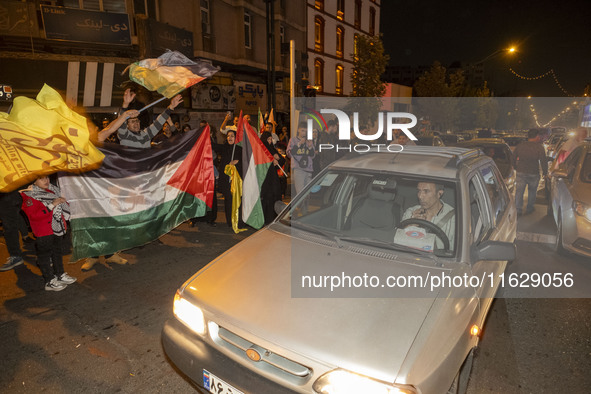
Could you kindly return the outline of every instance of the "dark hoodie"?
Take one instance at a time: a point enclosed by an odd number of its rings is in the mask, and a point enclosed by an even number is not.
[[[277,172],[279,168],[272,164],[269,169],[261,188],[261,202],[265,219],[265,224],[272,222],[277,215],[274,210],[274,206],[275,202],[281,200],[281,183]],[[270,145],[267,140],[271,137],[271,133],[265,131],[260,138],[262,142],[271,155],[273,156],[277,155],[279,158],[278,162],[281,167],[285,164],[285,160],[276,150],[272,143]]]

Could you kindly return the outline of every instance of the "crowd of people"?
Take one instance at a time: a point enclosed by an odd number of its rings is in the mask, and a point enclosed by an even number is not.
[[[44,288],[48,291],[60,291],[77,280],[65,272],[63,264],[63,245],[70,215],[68,202],[61,194],[59,187],[51,183],[47,176],[40,176],[26,190],[0,193],[0,215],[9,256],[4,265],[0,266],[0,271],[10,270],[24,263],[18,233],[26,244],[33,241],[29,234],[29,225],[36,239],[37,262],[44,280]],[[280,127],[272,119],[268,119],[260,131],[260,140],[273,159],[262,185],[260,194],[265,224],[272,222],[276,216],[274,205],[287,196],[287,175],[292,177],[295,194],[300,193],[316,174],[345,153],[335,149],[321,150],[321,146],[335,146],[339,143],[336,120],[328,120],[326,131],[313,130],[313,139],[308,139],[308,125],[304,122],[299,123],[292,138],[286,125]],[[166,109],[151,122],[142,124],[142,103],[136,102],[136,94],[128,88],[123,94],[123,104],[117,118],[110,122],[104,122],[101,130],[96,129],[94,142],[99,144],[106,141],[115,142],[127,147],[147,149],[164,142],[180,133],[191,132],[192,128],[189,124],[181,125],[172,121],[171,114],[183,101],[180,95],[173,97]],[[514,167],[517,173],[515,199],[519,215],[532,212],[541,171],[543,176],[547,176],[548,170],[546,158],[542,143],[548,136],[538,129],[531,129],[528,134],[528,140],[517,146],[514,153]],[[242,147],[236,143],[239,118],[228,112],[218,130],[225,139],[224,143],[218,143],[215,127],[210,125],[215,181],[215,193],[219,192],[223,197],[226,224],[236,230],[232,223],[233,203],[230,172],[225,171],[228,165],[233,166],[240,177],[242,173]],[[212,207],[203,218],[193,218],[189,224],[194,227],[199,220],[216,227],[217,215],[217,198],[214,198]],[[562,160],[588,135],[586,129],[577,129],[575,138],[564,146],[561,156]],[[405,145],[414,144],[405,134],[399,133],[390,143]],[[127,260],[116,254],[103,256],[107,263],[126,264]],[[85,259],[82,270],[90,270],[99,260],[99,255]],[[435,195],[440,192],[427,184],[424,192]],[[526,188],[530,189],[526,207],[523,211],[523,197]],[[238,228],[245,227],[238,209]],[[425,212],[417,206],[410,217]],[[199,125],[200,130],[209,124],[203,118]],[[244,115],[244,121],[250,123],[250,115]],[[353,134],[351,144],[358,142]]]
[[[0,194],[0,217],[9,256],[6,262],[0,266],[0,271],[8,271],[24,263],[19,235],[25,243],[35,243],[37,262],[44,280],[44,288],[48,291],[60,291],[77,280],[65,272],[63,264],[64,245],[70,214],[69,205],[55,182],[51,183],[48,176],[40,176],[26,189]],[[91,139],[96,144],[109,142],[132,148],[149,149],[164,142],[178,134],[189,132],[194,129],[188,123],[182,126],[171,119],[171,114],[183,101],[180,95],[173,97],[166,109],[152,121],[147,121],[141,110],[145,104],[137,102],[135,92],[129,87],[123,94],[123,104],[116,119],[103,121],[100,129],[91,130]],[[275,122],[269,121],[260,132],[261,142],[273,157],[273,162],[261,187],[261,199],[266,225],[276,217],[273,204],[286,195],[288,167],[283,153],[287,148],[289,131],[285,125],[277,135]],[[224,170],[228,164],[233,165],[241,177],[242,171],[242,147],[236,144],[236,133],[238,118],[234,117],[232,125],[227,125],[231,118],[229,113],[219,129],[226,139],[221,145],[217,143],[215,127],[210,125],[214,164],[215,192],[220,192],[224,198],[224,210],[228,226],[232,227],[232,196],[229,177]],[[217,198],[214,198],[212,207],[203,218],[192,218],[189,225],[194,226],[199,221],[204,221],[212,226],[216,226],[217,214]],[[116,253],[103,256],[106,263],[126,264],[127,260]],[[100,261],[100,255],[84,259],[81,270],[89,270]],[[199,129],[208,125],[207,120],[200,120]],[[239,227],[246,226],[239,217]],[[250,122],[250,116],[244,115],[245,121]],[[36,239],[29,236],[30,228]]]

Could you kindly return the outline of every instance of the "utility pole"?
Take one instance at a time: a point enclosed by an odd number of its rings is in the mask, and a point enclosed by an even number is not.
[[[290,39],[290,136],[296,135],[295,131],[297,126],[297,120],[295,109],[295,79],[296,75],[295,68],[295,41]]]
[[[267,51],[267,108],[269,112],[274,108],[276,103],[275,92],[275,43],[274,4],[275,0],[265,0],[266,6],[266,25],[267,41],[266,45]]]

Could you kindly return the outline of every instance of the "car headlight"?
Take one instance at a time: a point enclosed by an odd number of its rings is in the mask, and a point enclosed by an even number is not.
[[[192,330],[201,335],[205,334],[205,319],[202,310],[185,299],[180,295],[179,291],[177,291],[174,298],[173,307],[173,312],[175,316]]]
[[[575,212],[577,214],[584,217],[585,218],[589,221],[591,222],[591,206],[588,205],[582,202],[574,200],[573,203],[573,209]]]
[[[324,394],[352,394],[356,393],[389,394],[399,393],[410,394],[415,394],[416,390],[412,387],[407,385],[399,386],[381,382],[370,378],[341,369],[337,369],[329,372],[318,378],[314,383],[313,388],[317,393]]]

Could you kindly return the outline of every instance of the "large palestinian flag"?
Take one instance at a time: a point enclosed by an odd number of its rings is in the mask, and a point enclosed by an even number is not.
[[[205,215],[207,206],[211,207],[213,199],[214,180],[212,153],[208,127],[199,131],[194,130],[172,138],[151,149],[136,149],[107,143],[99,149],[106,155],[102,167],[96,170],[77,175],[66,174],[59,179],[62,192],[70,204],[73,251],[73,259],[109,254],[151,242],[188,219]]]
[[[273,157],[258,137],[257,133],[248,122],[243,121],[243,125],[244,131],[242,143],[243,190],[242,199],[242,218],[245,223],[259,230],[264,224],[264,216],[260,196],[261,188],[267,174],[269,167],[272,163]]]

